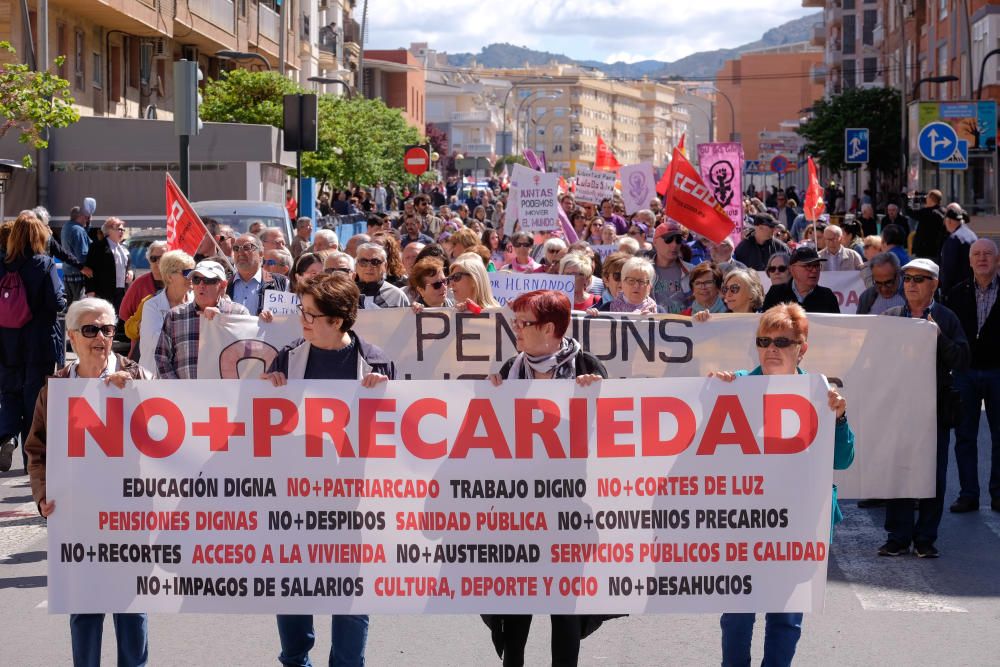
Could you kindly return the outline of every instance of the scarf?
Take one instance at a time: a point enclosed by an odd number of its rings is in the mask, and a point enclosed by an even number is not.
[[[552,379],[572,379],[576,377],[575,362],[577,355],[583,350],[577,341],[568,337],[563,337],[559,350],[550,355],[534,356],[521,352],[515,357],[508,376],[513,379],[531,379],[534,375],[552,372]]]
[[[653,313],[657,312],[657,306],[655,301],[648,295],[641,304],[636,305],[632,304],[625,300],[622,292],[611,301],[610,312],[636,312],[646,310]]]

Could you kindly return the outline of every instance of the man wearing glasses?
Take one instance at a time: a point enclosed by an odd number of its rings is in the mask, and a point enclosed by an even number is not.
[[[387,268],[387,258],[385,250],[382,246],[376,243],[364,243],[358,247],[355,266],[356,270],[358,285],[361,295],[361,309],[372,309],[408,307],[410,302],[404,291],[385,280]]]
[[[229,298],[242,305],[253,315],[260,315],[263,309],[265,290],[288,291],[288,280],[285,276],[262,269],[263,250],[261,241],[255,236],[250,234],[242,234],[233,246],[236,272],[226,291]]]
[[[226,296],[227,283],[225,270],[218,262],[203,259],[189,273],[192,285],[193,299],[170,310],[165,316],[163,329],[156,347],[154,357],[158,377],[164,379],[197,379],[198,351],[201,318],[212,319],[218,314],[250,314],[243,305],[235,303]]]
[[[762,311],[766,312],[770,307],[782,303],[799,303],[807,312],[840,314],[838,299],[833,291],[818,284],[821,270],[821,263],[827,261],[820,257],[815,248],[800,245],[791,255],[789,262],[789,269],[793,278],[786,283],[772,285],[765,298]]]
[[[874,256],[868,263],[871,271],[873,285],[860,295],[857,311],[857,315],[880,315],[891,308],[904,305],[905,301],[903,295],[899,261],[897,256],[889,251]]]
[[[91,243],[84,266],[92,270],[93,275],[85,280],[86,295],[103,299],[111,303],[118,312],[127,287],[132,281],[131,264],[128,251],[124,246],[125,223],[117,217],[109,217],[101,228],[105,237],[104,242]]]
[[[680,248],[684,237],[684,228],[675,221],[667,221],[656,227],[654,234],[653,249],[655,254],[653,260],[656,277],[653,287],[653,298],[662,310],[669,313],[681,313],[689,304],[692,293],[688,275],[693,266],[682,260]]]

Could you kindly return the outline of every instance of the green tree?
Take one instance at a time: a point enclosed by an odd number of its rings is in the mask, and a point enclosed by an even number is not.
[[[805,151],[816,158],[822,165],[835,172],[857,169],[859,165],[845,163],[845,128],[869,128],[869,157],[868,168],[875,173],[874,183],[878,183],[877,175],[898,172],[901,158],[900,96],[898,91],[890,88],[853,88],[832,97],[814,102],[812,109],[812,118],[798,128],[798,133],[807,140]]]
[[[40,150],[49,146],[45,136],[48,129],[66,127],[79,120],[79,113],[72,107],[75,101],[70,92],[69,82],[50,72],[37,72],[30,69],[24,63],[0,64],[0,138],[16,127],[20,131],[19,142]],[[15,50],[8,41],[0,41],[0,50],[15,54]],[[31,156],[26,154],[21,160],[26,169],[32,165]],[[65,61],[64,55],[55,59],[56,67]]]
[[[373,185],[377,180],[410,182],[414,179],[402,169],[403,146],[422,142],[420,132],[406,123],[400,111],[386,107],[380,100],[338,98],[331,95],[320,95],[318,101],[318,151],[302,153],[303,175],[339,185],[354,183]],[[284,95],[305,91],[299,85],[275,72],[253,72],[246,70],[232,70],[218,80],[210,80],[204,88],[201,116],[205,121],[268,124],[281,128],[283,123],[282,100]]]

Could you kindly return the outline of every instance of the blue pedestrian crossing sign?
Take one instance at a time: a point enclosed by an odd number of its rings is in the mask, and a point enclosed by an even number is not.
[[[919,133],[917,143],[920,154],[926,159],[933,162],[942,163],[953,160],[956,153],[960,150],[958,137],[954,129],[950,124],[936,120],[923,127]]]
[[[968,168],[968,141],[964,140],[958,140],[956,144],[956,148],[952,155],[939,163],[942,170],[963,170]]]
[[[869,161],[869,128],[845,128],[845,163],[850,164],[863,164]]]

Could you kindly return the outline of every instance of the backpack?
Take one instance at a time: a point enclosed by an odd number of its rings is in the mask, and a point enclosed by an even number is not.
[[[32,319],[32,314],[28,304],[25,286],[18,271],[7,271],[0,280],[0,328],[20,329]]]

